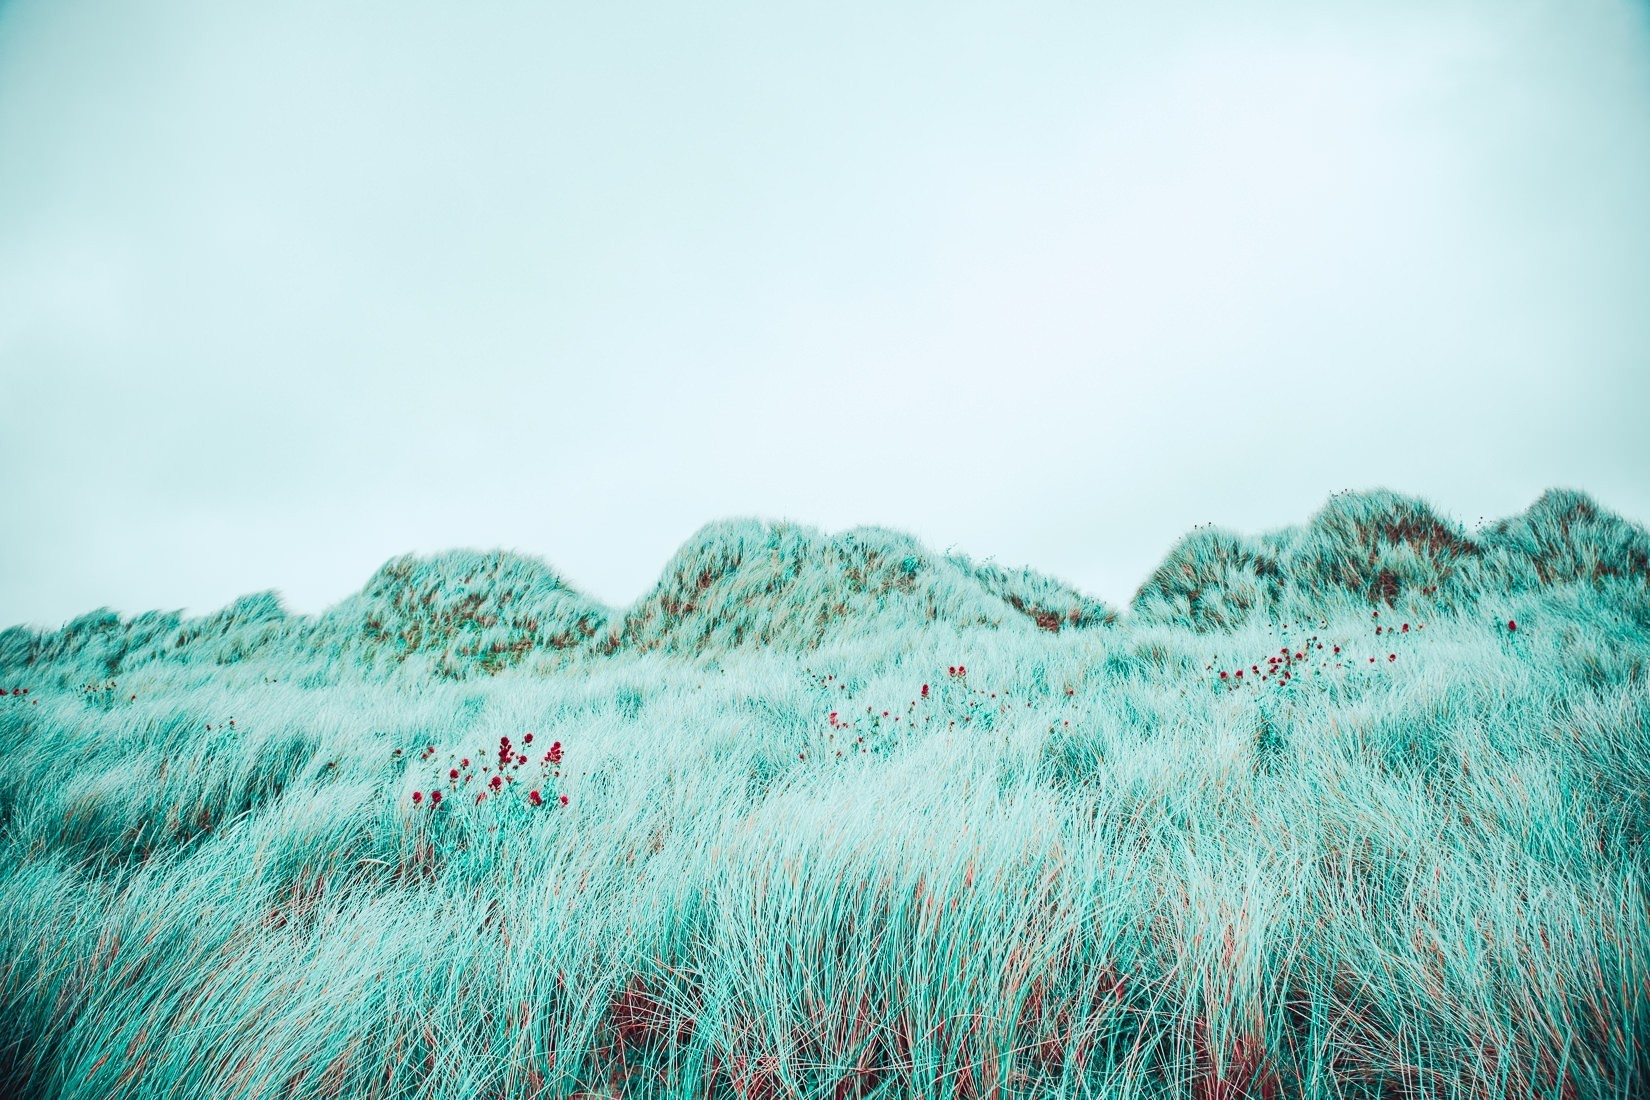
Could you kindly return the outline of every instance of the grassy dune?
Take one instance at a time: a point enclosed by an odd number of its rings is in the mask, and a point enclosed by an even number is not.
[[[1650,537],[1578,493],[1550,492],[1523,514],[1470,535],[1420,502],[1385,492],[1336,497],[1304,526],[1254,538],[1201,530],[1181,542],[1122,614],[1047,577],[933,553],[897,532],[729,522],[702,530],[631,609],[603,608],[530,558],[465,552],[388,563],[358,594],[318,617],[290,615],[267,593],[201,619],[94,612],[52,632],[11,629],[0,644],[0,1094],[24,1097],[1089,1097],[1632,1098],[1650,1094]]]

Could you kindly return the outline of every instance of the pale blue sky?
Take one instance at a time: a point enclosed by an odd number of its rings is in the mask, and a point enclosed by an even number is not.
[[[1576,486],[1643,523],[1650,507],[1650,15],[1615,0],[1309,4],[248,4],[12,0],[0,7],[0,620],[55,625],[92,607],[209,609],[270,586],[308,612],[354,591],[384,559],[404,551],[501,545],[544,557],[579,586],[616,605],[641,595],[675,547],[708,519],[753,513],[835,529],[872,522],[1008,564],[1028,563],[1121,604],[1178,536],[1199,522],[1255,531],[1303,519],[1337,489],[1383,486],[1427,497],[1465,523],[1518,511],[1549,485]]]

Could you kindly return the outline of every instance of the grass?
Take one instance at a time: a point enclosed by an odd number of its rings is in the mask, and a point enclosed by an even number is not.
[[[26,1097],[1089,1097],[1630,1098],[1650,1093],[1650,607],[1640,530],[1567,493],[1474,537],[1391,493],[1333,500],[1308,526],[1255,539],[1202,531],[1185,540],[1121,616],[1049,579],[927,552],[885,531],[828,538],[802,528],[714,525],[628,613],[601,609],[526,559],[464,554],[391,563],[361,595],[314,619],[253,596],[206,620],[93,613],[59,631],[0,634],[0,1093]]]

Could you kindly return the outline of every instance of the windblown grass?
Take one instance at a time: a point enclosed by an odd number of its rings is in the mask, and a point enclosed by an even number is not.
[[[899,535],[735,524],[708,527],[628,613],[601,608],[528,559],[464,553],[390,563],[359,596],[312,620],[253,596],[206,620],[93,613],[57,632],[0,634],[0,687],[0,737],[0,1093],[31,1097],[1194,1097],[1634,1097],[1650,1094],[1650,592],[1644,534],[1576,494],[1557,494],[1475,538],[1401,496],[1338,498],[1306,527],[1255,539],[1201,532],[1181,544],[1123,617],[1047,578],[930,554]]]

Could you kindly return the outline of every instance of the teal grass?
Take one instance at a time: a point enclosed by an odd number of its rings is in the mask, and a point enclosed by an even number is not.
[[[466,552],[388,563],[360,593],[320,616],[291,615],[266,593],[201,619],[94,612],[55,630],[0,633],[0,1093],[22,1097],[236,1097],[1189,1098],[1623,1098],[1650,1096],[1650,537],[1578,493],[1553,491],[1521,515],[1470,534],[1418,501],[1386,492],[1337,496],[1305,526],[1256,537],[1197,530],[1179,544],[1122,614],[1039,574],[932,553],[903,535],[736,521],[706,527],[631,609],[603,608],[527,557]]]

